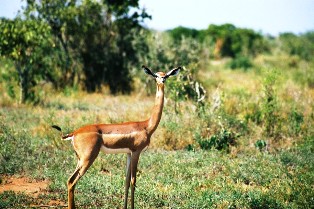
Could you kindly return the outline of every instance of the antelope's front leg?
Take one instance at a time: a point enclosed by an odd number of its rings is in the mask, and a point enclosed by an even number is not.
[[[140,152],[133,152],[131,158],[131,208],[134,209],[134,196],[136,184],[136,179],[137,167],[140,154]]]
[[[127,209],[128,196],[129,186],[130,188],[131,172],[131,154],[129,153],[128,152],[127,157],[126,171],[125,188],[125,194],[124,205],[124,209]]]

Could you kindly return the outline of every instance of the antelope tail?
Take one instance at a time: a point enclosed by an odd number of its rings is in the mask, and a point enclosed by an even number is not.
[[[56,125],[52,125],[51,127],[59,131],[60,133],[61,131],[61,136],[62,140],[72,140],[73,138],[73,134],[68,134],[64,135],[61,128],[60,127]]]

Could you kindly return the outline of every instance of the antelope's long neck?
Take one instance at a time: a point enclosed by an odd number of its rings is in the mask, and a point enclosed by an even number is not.
[[[152,114],[148,121],[148,128],[147,126],[148,133],[152,134],[157,128],[161,118],[162,114],[163,107],[164,103],[164,86],[163,84],[159,85],[157,83],[157,88],[155,102],[152,112]]]

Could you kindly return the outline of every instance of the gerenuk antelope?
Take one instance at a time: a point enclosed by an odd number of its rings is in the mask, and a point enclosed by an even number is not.
[[[67,181],[68,193],[68,209],[75,209],[74,196],[74,192],[75,186],[78,181],[87,171],[99,154],[100,150],[108,154],[119,153],[127,153],[127,158],[125,188],[124,208],[127,208],[129,186],[131,186],[131,208],[134,209],[134,196],[136,181],[137,166],[141,152],[150,144],[150,139],[157,127],[161,119],[164,102],[164,87],[166,79],[179,73],[181,67],[175,68],[166,73],[161,72],[153,73],[150,69],[143,65],[142,67],[145,73],[153,77],[156,81],[157,88],[155,102],[150,118],[144,121],[134,122],[129,122],[118,124],[97,124],[84,126],[66,135],[63,134],[60,127],[53,125],[52,127],[61,132],[63,140],[71,140],[78,159],[78,163],[74,172]]]

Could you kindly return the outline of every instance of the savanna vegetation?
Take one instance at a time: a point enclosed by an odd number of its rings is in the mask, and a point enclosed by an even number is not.
[[[69,142],[61,141],[58,133],[50,127],[56,123],[67,133],[85,124],[98,123],[114,123],[143,120],[149,117],[154,102],[155,84],[140,68],[143,63],[156,71],[166,71],[175,66],[184,66],[178,77],[168,79],[166,86],[166,101],[161,122],[152,139],[150,147],[140,158],[135,206],[141,208],[312,208],[314,204],[314,62],[314,32],[310,31],[303,34],[284,33],[274,37],[229,24],[219,25],[209,25],[207,29],[201,30],[179,27],[163,32],[154,31],[143,27],[143,20],[152,17],[140,8],[137,1],[90,1],[46,0],[42,1],[29,1],[16,18],[12,20],[1,18],[0,26],[0,186],[6,184],[9,176],[27,177],[33,181],[49,180],[48,188],[35,197],[29,194],[6,191],[0,194],[0,208],[31,208],[43,205],[58,206],[51,200],[58,201],[59,205],[66,205],[66,180],[76,167],[76,157]],[[125,155],[101,155],[79,183],[76,190],[76,203],[81,208],[121,208],[123,204]]]

